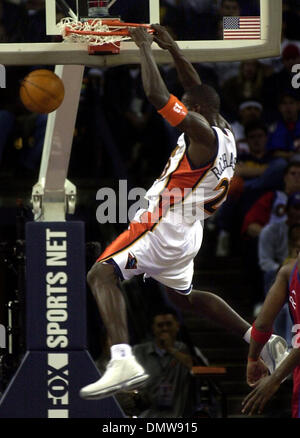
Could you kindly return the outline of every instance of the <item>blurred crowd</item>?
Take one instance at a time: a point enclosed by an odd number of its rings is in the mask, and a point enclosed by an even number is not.
[[[253,283],[253,305],[260,303],[269,287],[279,265],[292,256],[300,247],[298,236],[300,229],[300,88],[293,87],[293,66],[300,63],[300,0],[283,0],[283,21],[281,54],[278,58],[249,60],[237,62],[195,63],[195,67],[203,81],[215,87],[221,95],[222,113],[231,124],[237,141],[238,153],[238,164],[227,201],[217,214],[208,221],[208,228],[216,233],[217,243],[214,256],[227,257],[233,254],[241,254],[246,274]],[[148,102],[142,89],[140,65],[125,65],[108,68],[86,68],[82,88],[69,172],[71,176],[93,178],[96,186],[103,179],[128,179],[128,189],[134,186],[148,186],[160,172],[175,145],[179,133],[162,119]],[[37,174],[39,166],[47,117],[27,112],[21,104],[18,96],[19,82],[27,72],[40,66],[26,67],[7,67],[7,88],[0,90],[0,173],[15,172],[18,177]],[[222,39],[222,16],[259,15],[259,0],[160,0],[161,20],[176,40],[207,39]],[[47,42],[54,40],[45,34],[44,0],[5,0],[0,3],[0,42]],[[111,9],[112,15],[120,15],[124,21],[148,22],[149,0],[129,0],[116,2]],[[180,98],[183,92],[172,63],[158,66],[169,90]]]

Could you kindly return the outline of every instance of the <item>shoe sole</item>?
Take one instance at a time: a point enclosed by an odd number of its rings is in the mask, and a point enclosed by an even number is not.
[[[88,400],[93,400],[105,398],[112,396],[118,392],[123,389],[130,390],[136,389],[138,387],[142,386],[149,377],[150,376],[146,374],[142,374],[144,375],[141,375],[125,381],[116,385],[88,394],[85,393],[81,390],[79,394],[81,398]]]
[[[145,374],[144,375],[137,377],[128,382],[124,385],[124,388],[127,390],[133,390],[140,387],[144,385],[149,378],[149,375]]]
[[[121,390],[123,388],[120,386],[115,386],[111,388],[104,393],[103,392],[101,393],[97,392],[89,394],[86,394],[81,391],[80,392],[80,397],[86,400],[98,400],[104,398],[106,398],[112,396]]]

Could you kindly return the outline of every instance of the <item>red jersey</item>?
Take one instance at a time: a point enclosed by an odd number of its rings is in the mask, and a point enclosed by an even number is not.
[[[293,348],[300,348],[300,341],[299,337],[300,327],[300,277],[298,269],[298,262],[296,262],[291,274],[289,282],[289,294],[288,298],[289,302],[289,308],[290,312],[294,325],[299,324],[298,330],[295,333],[293,340]],[[300,418],[300,364],[294,369],[293,376],[293,385],[292,408],[292,418]]]

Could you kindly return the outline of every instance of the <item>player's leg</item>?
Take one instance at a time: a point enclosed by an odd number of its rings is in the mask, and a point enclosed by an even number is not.
[[[80,392],[81,397],[88,399],[98,399],[112,395],[122,389],[130,389],[135,388],[144,382],[149,377],[143,368],[136,360],[132,353],[129,341],[127,322],[126,304],[120,286],[120,281],[113,265],[101,263],[96,263],[91,269],[88,274],[88,283],[94,296],[103,322],[106,328],[108,337],[111,343],[111,359],[105,372],[99,380],[82,388]]]
[[[246,342],[250,343],[251,331],[251,325],[246,321],[236,312],[220,297],[210,292],[206,292],[193,289],[189,295],[185,296],[179,294],[174,290],[167,288],[169,298],[180,308],[197,314],[207,318],[213,321],[217,324],[243,338]],[[288,347],[286,341],[279,336],[273,335],[263,349],[261,353],[262,358],[271,373],[276,369],[288,353]]]
[[[220,297],[210,292],[204,291],[200,291],[193,289],[189,297],[189,300],[193,308],[199,313],[203,313],[206,317],[215,322],[219,325],[223,327],[227,327],[228,330],[238,335],[239,336],[243,336],[250,327],[250,324],[246,321],[236,312]]]
[[[220,297],[210,292],[206,292],[193,289],[191,293],[187,296],[181,295],[175,291],[169,288],[167,288],[169,298],[171,299],[173,303],[182,309],[196,313],[206,318],[216,322],[219,325],[226,328],[239,336],[243,336],[251,326],[247,321],[246,321],[237,313]]]
[[[98,309],[102,319],[103,323],[106,328],[108,336],[112,345],[121,344],[128,344],[129,339],[128,332],[126,306],[125,301],[120,286],[120,281],[116,273],[113,264],[95,263],[89,272],[88,271],[87,281],[96,301]]]

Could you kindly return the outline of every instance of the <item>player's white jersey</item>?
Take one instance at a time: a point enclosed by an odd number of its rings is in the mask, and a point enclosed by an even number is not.
[[[177,146],[172,153],[162,175],[158,178],[147,192],[145,197],[148,202],[148,207],[147,212],[152,213],[151,220],[148,214],[147,219],[154,223],[161,220],[172,219],[176,225],[182,222],[191,224],[198,220],[205,219],[216,211],[226,198],[229,187],[230,181],[233,176],[236,163],[236,147],[234,137],[231,131],[226,128],[224,131],[217,127],[213,127],[218,143],[216,156],[208,163],[200,168],[194,168],[189,160],[184,133],[179,137]],[[138,212],[135,218],[137,221],[145,220],[145,210]]]
[[[104,252],[98,260],[102,262],[113,262],[121,278],[126,280],[143,273],[165,285],[185,294],[191,293],[194,267],[194,259],[201,247],[203,235],[202,219],[213,213],[225,200],[236,162],[236,149],[233,134],[227,129],[224,133],[221,129],[213,127],[214,131],[218,140],[218,146],[215,158],[201,168],[193,169],[189,161],[184,135],[180,136],[177,146],[173,152],[160,178],[156,180],[146,195],[149,204],[148,209],[139,210],[130,224],[128,230],[124,231]]]

